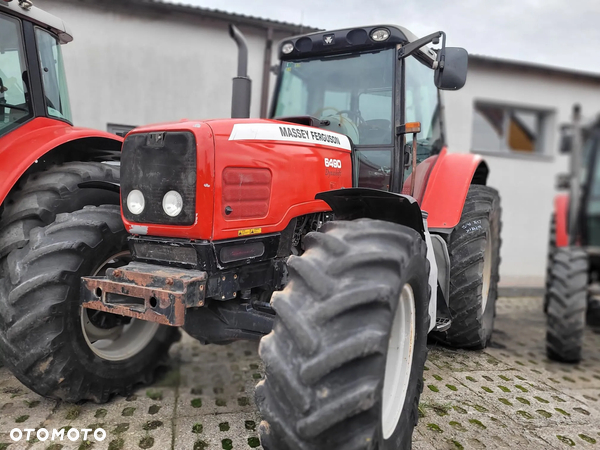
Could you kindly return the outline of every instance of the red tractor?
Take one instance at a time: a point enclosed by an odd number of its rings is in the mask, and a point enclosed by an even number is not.
[[[419,39],[405,28],[387,25],[320,32],[284,40],[278,49],[281,63],[270,120],[248,119],[250,83],[244,72],[247,58],[243,36],[232,26],[232,35],[240,46],[240,71],[234,82],[233,119],[181,122],[137,128],[128,134],[121,150],[121,207],[102,206],[59,215],[53,224],[33,230],[29,244],[12,252],[5,262],[6,277],[0,312],[3,325],[0,341],[7,365],[22,382],[41,395],[73,401],[88,399],[105,402],[112,394],[128,394],[137,381],[149,379],[160,355],[166,352],[179,326],[201,342],[223,344],[242,339],[258,340],[267,376],[256,388],[256,400],[264,419],[259,428],[264,449],[408,449],[417,419],[428,332],[451,346],[484,349],[492,334],[497,292],[500,239],[500,201],[497,191],[485,185],[489,168],[478,155],[447,153],[440,89],[457,90],[466,82],[468,56],[464,49],[446,47],[443,31]],[[441,43],[436,52],[427,45]]]
[[[570,191],[556,195],[551,225],[544,309],[547,315],[547,353],[549,358],[561,362],[576,363],[581,361],[585,324],[600,332],[600,176],[600,117],[586,125],[582,123],[580,108],[576,105],[573,111],[573,122],[562,127],[561,152],[570,154],[570,173],[558,177],[558,187]]]
[[[34,324],[27,320],[53,316],[53,305],[38,302],[32,297],[27,298],[25,306],[13,301],[17,293],[12,290],[9,256],[29,243],[32,229],[52,224],[59,214],[76,211],[87,205],[119,205],[119,163],[122,139],[114,135],[94,130],[73,127],[60,45],[71,41],[72,37],[61,20],[33,6],[29,0],[0,0],[0,174],[0,283],[0,355],[10,351],[9,337],[27,342],[29,354],[20,354],[21,360],[26,360],[41,350],[36,336],[29,333],[28,327]],[[25,311],[29,319],[23,320]]]

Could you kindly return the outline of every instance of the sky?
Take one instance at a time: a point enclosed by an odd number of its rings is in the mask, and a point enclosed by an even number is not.
[[[278,0],[170,0],[176,3],[183,3],[321,28],[330,29],[385,23],[405,26],[419,37],[441,30],[447,32],[447,46],[465,47],[470,53],[574,69],[580,71],[600,73],[600,0],[344,0],[306,0],[300,1]]]

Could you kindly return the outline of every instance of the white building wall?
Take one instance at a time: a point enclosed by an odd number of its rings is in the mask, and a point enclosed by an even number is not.
[[[74,41],[62,47],[64,55],[75,125],[106,130],[107,123],[138,125],[184,119],[222,118],[231,116],[231,79],[237,75],[237,46],[228,33],[227,23],[179,13],[166,15],[149,12],[146,8],[105,8],[79,2],[46,0],[36,3],[42,8],[63,19],[74,35]],[[251,115],[259,117],[266,30],[240,26],[248,41],[249,55],[249,75],[253,82]],[[275,41],[285,36],[276,34]],[[276,62],[276,50],[272,61]]]
[[[548,122],[550,138],[546,144],[546,155],[500,156],[484,155],[490,169],[488,184],[500,190],[503,211],[501,283],[506,286],[542,286],[544,282],[550,216],[553,208],[556,174],[568,171],[568,157],[558,154],[559,137],[558,126],[569,121],[574,102],[581,103],[584,114],[596,114],[600,109],[600,83],[576,80],[565,76],[522,71],[506,68],[485,68],[478,65],[470,69],[467,84],[460,92],[445,92],[446,122],[450,152],[470,152],[474,102],[484,100],[494,103],[543,109],[552,112]]]

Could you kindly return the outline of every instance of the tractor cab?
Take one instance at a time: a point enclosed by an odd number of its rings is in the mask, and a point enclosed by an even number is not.
[[[581,361],[583,353],[584,330],[586,325],[600,331],[600,116],[586,123],[582,120],[581,107],[575,104],[571,123],[562,125],[560,152],[569,155],[570,173],[558,175],[558,189],[567,189],[569,193],[560,193],[555,196],[553,213],[551,219],[547,266],[546,290],[544,302],[544,309],[547,315],[547,333],[546,346],[548,357],[557,361],[573,363]]]
[[[0,0],[0,138],[36,117],[44,117],[71,123],[71,113],[60,45],[71,41],[72,37],[61,20],[35,7],[28,1],[14,1]]]
[[[445,36],[441,31],[420,39],[403,27],[385,25],[315,33],[283,41],[279,47],[280,71],[271,112],[271,118],[308,124],[347,135],[354,146],[355,185],[388,191],[412,194],[410,186],[402,186],[412,171],[412,145],[406,146],[404,125],[408,123],[420,122],[420,131],[416,140],[415,165],[434,155],[439,154],[446,143],[441,110],[441,100],[438,89],[460,89],[466,80],[467,58],[464,49],[445,48],[444,43],[438,52],[426,45]]]
[[[581,227],[580,231],[582,244],[586,246],[595,248],[596,258],[600,257],[600,117],[597,120],[587,126],[583,131],[584,138],[581,180],[582,186],[581,208],[579,222]]]

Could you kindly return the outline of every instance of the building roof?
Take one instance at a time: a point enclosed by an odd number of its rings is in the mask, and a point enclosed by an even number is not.
[[[288,34],[301,34],[320,30],[317,28],[311,27],[300,24],[296,24],[241,14],[228,12],[221,10],[186,4],[165,0],[118,0],[116,3],[123,5],[128,5],[146,8],[168,12],[178,12],[197,15],[207,18],[224,21],[238,25],[242,25],[264,29],[272,29],[277,32],[282,32]],[[105,0],[99,2],[105,4]]]
[[[481,55],[471,54],[469,57],[469,64],[473,66],[496,68],[502,68],[516,70],[523,73],[540,74],[563,77],[581,81],[587,81],[600,83],[600,73],[588,72],[572,69],[530,62],[499,58]]]

